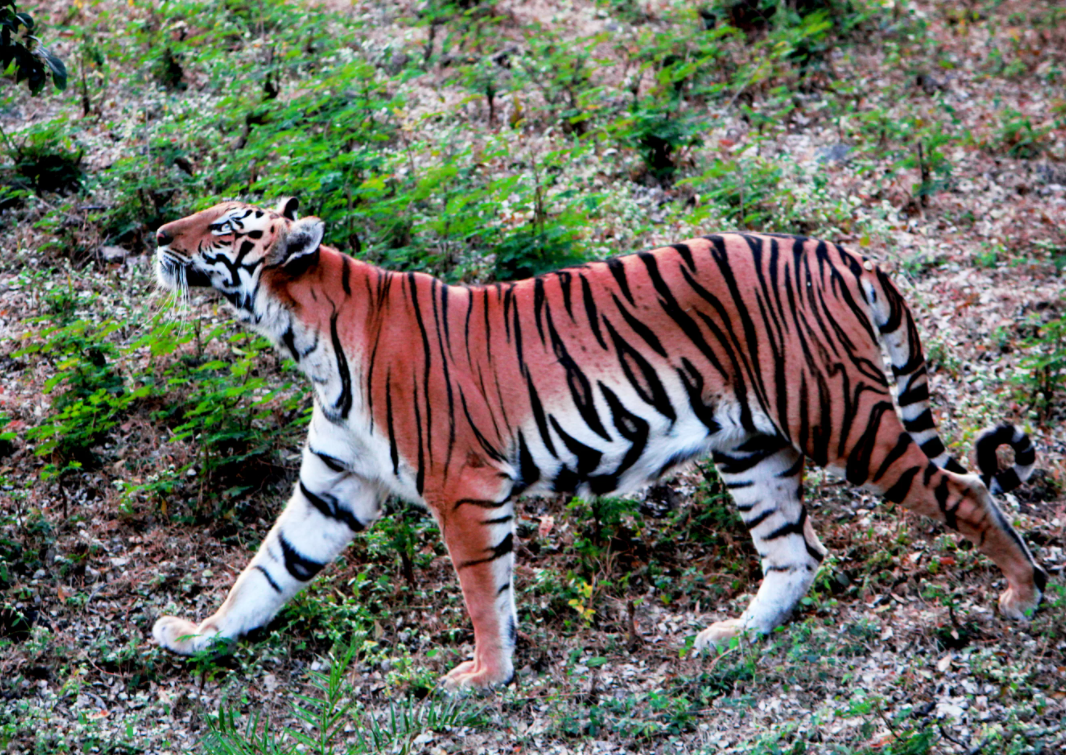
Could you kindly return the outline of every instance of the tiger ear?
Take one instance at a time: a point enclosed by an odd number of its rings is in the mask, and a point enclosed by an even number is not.
[[[288,219],[293,221],[297,220],[297,212],[299,205],[299,200],[295,197],[281,197],[276,208],[276,212]]]
[[[281,264],[291,273],[298,274],[314,263],[324,234],[324,221],[311,215],[294,222],[283,239],[279,255]]]

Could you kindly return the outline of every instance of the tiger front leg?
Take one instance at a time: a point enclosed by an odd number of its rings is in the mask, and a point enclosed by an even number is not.
[[[463,662],[445,676],[441,683],[449,690],[476,689],[509,682],[513,676],[512,656],[517,636],[517,628],[513,586],[514,515],[512,501],[497,502],[491,499],[463,498],[436,511],[452,563],[459,578],[465,603],[474,625],[475,650],[473,659]]]
[[[323,567],[337,556],[357,532],[376,518],[381,498],[376,488],[355,475],[347,474],[336,458],[316,451],[313,438],[305,450],[299,481],[292,497],[250,563],[242,572],[218,611],[198,624],[175,616],[162,616],[153,625],[153,636],[159,645],[179,654],[192,655],[206,648],[217,639],[235,639],[268,623],[287,601],[314,578]]]
[[[697,651],[728,646],[731,639],[750,631],[764,636],[788,619],[795,606],[806,593],[826,552],[816,535],[802,500],[803,456],[782,439],[766,436],[757,436],[724,453],[715,453],[714,458],[721,476],[734,499],[742,519],[751,534],[762,565],[764,578],[755,597],[740,617],[717,622],[698,633],[694,646]]]

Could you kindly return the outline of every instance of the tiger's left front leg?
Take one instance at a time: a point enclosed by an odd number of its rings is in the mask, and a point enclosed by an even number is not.
[[[215,638],[234,639],[268,623],[284,604],[315,577],[324,566],[333,560],[357,533],[377,517],[381,497],[377,488],[363,479],[346,471],[340,460],[327,451],[328,443],[316,433],[313,419],[308,445],[304,450],[299,480],[291,499],[252,560],[242,572],[218,611],[198,624],[179,617],[163,616],[154,623],[153,636],[160,645],[179,654],[192,655],[208,647]]]
[[[470,497],[457,499],[442,505],[436,512],[448,551],[459,578],[465,603],[474,625],[475,651],[473,659],[462,663],[445,676],[442,684],[449,689],[483,688],[510,681],[513,676],[512,656],[517,636],[517,628],[513,586],[514,513],[512,501]]]

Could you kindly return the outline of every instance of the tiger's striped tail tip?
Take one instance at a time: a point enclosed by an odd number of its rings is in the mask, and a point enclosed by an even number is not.
[[[1035,466],[1036,454],[1035,446],[1026,434],[1010,424],[1002,424],[982,431],[975,443],[976,462],[982,480],[993,495],[1009,492],[1019,486],[1029,478]],[[996,451],[1001,445],[1010,445],[1015,454],[1015,462],[1010,468],[1000,471]]]

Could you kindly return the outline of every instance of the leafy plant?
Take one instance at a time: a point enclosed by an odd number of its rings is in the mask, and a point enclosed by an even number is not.
[[[1030,118],[1011,108],[1007,108],[1002,116],[1000,125],[996,135],[996,142],[1012,157],[1024,159],[1033,159],[1040,156],[1046,148],[1046,139],[1049,129],[1034,127]]]
[[[19,143],[8,139],[7,155],[14,162],[14,173],[19,177],[14,183],[15,187],[20,183],[37,193],[46,192],[68,193],[80,189],[85,178],[82,162],[85,153],[81,147],[77,147],[65,128],[57,124],[51,124],[40,128],[33,128],[23,133]]]
[[[54,478],[69,470],[77,469],[94,462],[92,450],[120,420],[131,402],[148,394],[151,390],[143,386],[129,391],[115,367],[118,350],[105,339],[121,326],[113,321],[97,324],[80,319],[64,326],[45,330],[42,335],[45,340],[34,343],[17,352],[17,357],[33,354],[46,359],[53,365],[53,375],[44,385],[47,394],[62,385],[64,390],[57,393],[52,402],[52,413],[47,421],[27,431],[27,440],[36,441],[35,454],[52,458],[42,474],[45,480]]]
[[[1028,395],[1041,420],[1045,422],[1049,420],[1056,407],[1056,400],[1066,378],[1066,318],[1056,318],[1036,327],[1036,333],[1023,341],[1027,351],[1021,362],[1022,370],[1017,379]]]
[[[42,90],[50,77],[58,90],[65,90],[67,81],[66,67],[61,60],[49,51],[34,34],[36,24],[29,14],[19,11],[14,0],[0,0],[0,72],[14,66],[16,84],[26,81],[32,94],[36,95]]]
[[[451,727],[480,725],[484,719],[483,710],[461,698],[431,695],[420,702],[411,697],[391,701],[383,715],[376,716],[360,708],[348,678],[348,670],[357,652],[353,644],[339,656],[331,657],[328,673],[311,672],[309,691],[298,695],[292,705],[292,714],[303,724],[298,728],[282,727],[277,730],[257,712],[248,716],[242,727],[233,709],[221,704],[217,715],[209,719],[209,731],[203,742],[205,751],[214,755],[278,755],[282,753],[307,752],[316,755],[357,755],[387,751],[404,753],[413,752],[413,740],[425,731],[440,731]],[[352,733],[350,723],[353,718],[357,722]]]

